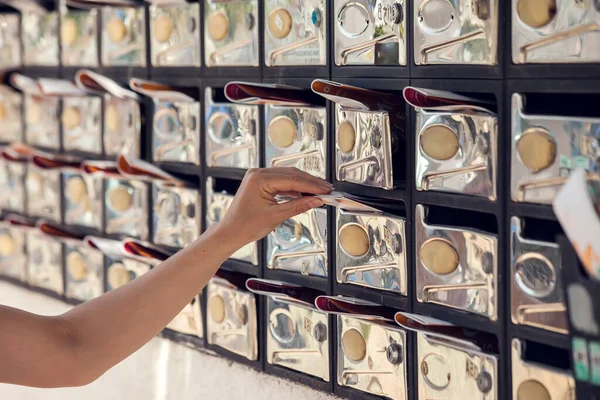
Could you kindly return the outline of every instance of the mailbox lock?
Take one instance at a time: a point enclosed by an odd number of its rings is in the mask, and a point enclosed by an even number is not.
[[[319,342],[323,342],[328,339],[327,338],[327,328],[322,322],[318,322],[313,328],[313,337]]]
[[[400,344],[395,343],[391,343],[386,349],[386,356],[387,360],[392,364],[395,365],[399,364],[403,362],[402,348]]]
[[[394,3],[391,9],[391,15],[393,24],[399,24],[403,21],[403,17],[404,18],[402,5],[400,3],[396,2],[397,3]]]
[[[488,393],[492,388],[492,378],[490,374],[486,371],[482,371],[476,378],[477,386],[480,391],[484,393]]]

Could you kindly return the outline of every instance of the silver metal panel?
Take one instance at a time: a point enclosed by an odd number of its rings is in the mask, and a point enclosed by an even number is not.
[[[216,345],[250,360],[257,360],[258,356],[257,321],[256,299],[254,294],[234,288],[213,278],[206,287],[208,303],[207,308],[208,312],[207,321],[207,340],[209,344]]]
[[[102,229],[103,211],[103,206],[104,200],[102,188],[103,180],[99,175],[80,174],[75,172],[65,171],[62,175],[64,199],[64,220],[67,225],[75,225],[84,226],[100,230]],[[80,190],[83,186],[84,191]],[[74,192],[69,193],[70,189]]]
[[[26,191],[25,180],[27,165],[27,163],[17,162],[11,162],[0,158],[0,186],[9,190],[0,191],[0,208],[6,210],[10,210],[21,213],[25,213],[26,209]]]
[[[267,296],[266,300],[268,321],[267,336],[267,363],[278,365],[311,375],[329,382],[329,327],[327,314],[310,307]]]
[[[288,66],[327,65],[328,12],[326,0],[269,0],[265,2],[264,19],[265,66],[269,67],[278,66]]]
[[[336,220],[337,232],[336,267],[337,282],[396,292],[403,295],[407,295],[407,279],[405,219],[389,215],[368,213],[350,212],[337,208]],[[357,253],[343,247],[341,237],[343,229],[349,229],[360,228],[368,239],[368,248],[362,256]]]
[[[465,194],[496,200],[497,152],[498,124],[497,117],[483,113],[439,112],[416,109],[416,153],[417,157],[416,170],[416,190],[426,190]],[[431,129],[450,129],[456,136],[458,143],[457,152],[449,159],[439,160],[427,154],[422,142],[424,135]]]
[[[540,364],[529,362],[523,359],[525,343],[517,339],[512,339],[511,350],[512,386],[512,400],[519,400],[524,397],[528,386],[536,389],[536,393],[550,400],[576,400],[575,387],[575,382],[572,374],[568,371],[560,370]]]
[[[201,204],[200,192],[196,189],[172,187],[158,184],[153,184],[153,211],[152,211],[153,223],[154,243],[174,247],[185,247],[191,243],[200,236]]]
[[[7,142],[22,141],[23,135],[22,109],[23,97],[19,92],[13,90],[7,86],[0,85],[0,121],[2,125],[2,130],[0,130],[0,141]],[[1,24],[1,15],[0,18],[0,30],[2,29]],[[0,59],[2,50],[0,47]]]
[[[188,103],[173,103],[159,102],[155,101],[153,120],[153,161],[170,161],[188,163],[199,165],[200,161],[200,102]]]
[[[419,302],[433,303],[485,316],[494,322],[498,316],[498,240],[496,236],[469,229],[462,228],[431,225],[425,222],[426,212],[425,206],[418,204],[415,210],[416,281],[417,298]],[[426,265],[426,260],[432,257],[425,254],[434,251],[440,251],[441,246],[455,255],[454,264],[439,270],[437,266]],[[433,255],[438,261],[443,257],[444,261],[451,262],[450,257],[446,252]]]
[[[562,269],[560,249],[556,243],[527,239],[521,236],[523,221],[517,217],[511,217],[511,252],[510,256],[511,270],[511,318],[513,323],[527,325],[564,334],[568,334],[568,326],[566,308],[562,285]]]
[[[406,332],[402,329],[392,327],[384,323],[373,321],[368,321],[345,315],[337,315],[337,334],[338,339],[337,360],[337,381],[340,386],[345,386],[364,392],[394,400],[404,400],[408,398],[407,377],[407,341]],[[350,340],[353,335],[363,340]],[[361,346],[364,346],[364,351],[360,354]]]
[[[121,259],[111,259],[107,264],[106,270],[107,272],[107,277],[111,277],[111,271],[118,269],[123,269],[127,272],[129,276],[127,282],[136,278],[148,272],[153,267],[149,264],[147,264],[137,260],[126,258]],[[106,283],[106,287],[107,291],[113,290],[121,286],[116,284],[113,286],[110,279],[107,279]]]
[[[595,0],[554,0],[538,3],[525,0],[512,0],[512,62],[516,64],[537,63],[587,63],[600,61],[600,3]]]
[[[600,173],[600,165],[597,161],[600,156],[600,118],[532,115],[525,114],[523,106],[525,99],[523,95],[516,93],[512,95],[512,133],[511,166],[511,197],[513,201],[546,204],[550,204],[573,170],[577,168],[582,168]],[[550,162],[548,166],[542,169],[533,170],[524,165],[523,158],[533,155],[525,153],[521,154],[519,150],[519,141],[528,135],[548,138],[550,148],[554,150],[549,158]]]
[[[336,103],[336,117],[335,121],[336,129],[336,177],[338,181],[343,181],[391,190],[393,186],[392,150],[394,145],[390,128],[389,116],[387,112],[373,111],[362,111],[346,109]],[[339,126],[350,123],[355,131],[355,142],[352,150],[346,153],[339,146]]]
[[[328,167],[327,144],[327,113],[325,107],[297,107],[270,105],[265,105],[265,113],[266,137],[265,141],[266,167],[295,167],[325,180]],[[293,142],[285,147],[278,146],[271,138],[271,129],[275,129],[283,120],[295,126],[295,134]]]
[[[328,273],[327,240],[327,208],[312,209],[289,219],[274,229],[267,237],[267,268],[298,272],[304,275],[327,277]]]
[[[69,151],[73,150],[91,153],[102,154],[102,99],[99,97],[86,96],[88,97],[63,97],[62,102],[62,111],[61,120],[63,144],[64,150]]]
[[[217,223],[223,218],[234,199],[234,195],[228,194],[225,192],[216,193],[213,189],[213,178],[209,177],[207,180],[206,189],[206,196],[207,207],[206,220],[207,228]],[[251,263],[256,266],[258,265],[258,242],[252,242],[237,250],[230,258]]]
[[[416,65],[449,64],[461,64],[498,65],[498,12],[499,0],[416,0],[413,6],[414,14],[414,56]]]
[[[156,66],[193,66],[200,67],[200,4],[183,4],[158,7],[154,5],[150,5],[150,25],[151,37],[150,41],[151,51],[151,65]]]
[[[104,257],[101,252],[83,243],[77,244],[65,243],[64,249],[65,267],[66,296],[70,298],[85,301],[98,297],[104,293]]]
[[[27,256],[25,244],[26,242],[26,232],[27,228],[22,228],[11,225],[7,223],[0,223],[0,275],[12,278],[24,283],[27,283]]]
[[[58,150],[60,149],[60,132],[59,109],[59,98],[35,98],[30,94],[25,94],[24,97],[25,142],[30,145],[43,147]]]
[[[441,399],[498,400],[498,360],[496,356],[469,348],[463,348],[449,340],[431,336],[421,332],[417,332],[417,354],[418,396],[419,400]]]
[[[62,247],[61,243],[55,239],[49,237],[36,229],[32,229],[26,233],[26,249],[28,256],[27,273],[29,285],[42,288],[53,291],[60,295],[64,294],[63,280]]]
[[[258,51],[259,36],[258,29],[259,21],[258,0],[205,0],[204,19],[204,62],[207,67],[234,66],[259,66]]]
[[[57,170],[40,169],[33,164],[29,163],[26,174],[25,181],[27,203],[26,208],[29,215],[43,218],[60,223],[61,221],[61,197],[62,195],[60,182],[61,178],[61,173]]]
[[[59,16],[58,12],[52,12],[41,14],[34,12],[21,13],[21,36],[23,52],[23,64],[27,66],[59,66],[59,43],[58,30]]]
[[[405,66],[407,61],[407,45],[406,0],[334,0],[334,40],[335,64],[339,66],[352,65],[388,65]]]
[[[241,105],[230,103],[214,103],[212,97],[212,89],[207,87],[205,94],[206,157],[206,164],[210,167],[222,167],[246,169],[258,167],[258,141],[257,136],[260,131],[260,123],[258,115],[258,105]]]
[[[122,234],[146,240],[148,236],[148,188],[147,184],[139,181],[110,178],[105,180],[105,190],[104,195],[105,209],[106,233],[113,234]],[[113,204],[117,202],[120,204]]]
[[[123,99],[113,96],[106,95],[104,98],[104,150],[107,156],[115,156],[119,154],[122,149],[126,147],[130,149],[132,155],[140,158],[141,148],[141,119],[140,106],[138,102],[132,99]]]
[[[192,300],[167,326],[168,328],[181,333],[195,336],[201,338],[203,337],[203,325],[201,311],[201,299],[200,295],[196,295]]]
[[[3,44],[0,48],[0,68],[5,69],[11,69],[19,67],[22,62],[22,56],[20,34],[20,17],[18,13],[7,13],[3,14],[0,14],[0,42]]]
[[[99,44],[98,23],[98,13],[97,9],[85,10],[74,10],[65,8],[60,14],[61,24],[61,30],[60,34],[61,42],[61,62],[63,66],[74,66],[99,67],[99,53],[98,48]]]
[[[124,8],[102,7],[102,44],[101,53],[102,65],[107,66],[133,66],[146,67],[146,44],[145,40],[146,32],[145,11],[145,7],[131,8]]]

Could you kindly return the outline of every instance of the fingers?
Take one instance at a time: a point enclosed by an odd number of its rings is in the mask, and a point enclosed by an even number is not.
[[[272,197],[280,193],[294,192],[314,194],[326,194],[332,192],[332,186],[328,183],[303,172],[299,171],[295,172],[289,171],[280,172],[257,169],[258,170],[249,170],[245,179],[249,185],[259,188]]]
[[[318,184],[323,183],[331,187],[334,187],[330,183],[324,180],[302,171],[294,167],[273,167],[271,168],[266,168],[263,170],[265,173],[280,174],[296,175],[301,176]]]
[[[303,213],[311,209],[316,208],[323,206],[323,203],[321,199],[309,196],[296,199],[290,201],[276,206],[276,212],[280,215],[282,220],[286,220],[295,216]]]

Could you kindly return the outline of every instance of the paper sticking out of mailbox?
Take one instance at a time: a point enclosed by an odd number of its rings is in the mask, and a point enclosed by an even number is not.
[[[134,78],[130,78],[129,85],[132,90],[159,102],[165,102],[176,103],[174,102],[193,103],[197,101],[194,98],[182,92],[178,91],[170,86],[150,81]]]
[[[153,245],[147,242],[134,239],[126,239],[121,242],[123,254],[130,258],[156,266],[167,259],[175,253],[168,252]]]
[[[494,104],[493,102],[465,96],[457,94],[452,92],[437,90],[412,87],[408,86],[403,89],[403,96],[407,103],[416,108],[432,110],[449,111],[473,111],[494,114],[493,108]]]
[[[136,100],[140,99],[138,95],[133,91],[124,88],[111,79],[90,70],[83,69],[77,71],[74,81],[76,86],[85,92],[99,95],[108,94],[122,99],[129,98]]]
[[[161,184],[179,187],[187,186],[187,182],[180,179],[147,162],[122,153],[117,157],[117,167],[120,174],[129,179],[134,179],[148,181],[159,181]]]
[[[373,320],[391,322],[394,320],[394,312],[391,310],[378,304],[354,298],[339,296],[318,296],[315,300],[315,305],[317,309],[331,314],[348,315],[367,320]]]
[[[240,104],[259,105],[269,104],[272,105],[310,105],[315,103],[314,95],[299,88],[286,85],[257,83],[249,82],[234,81],[228,83],[224,89],[225,97],[231,102]]]
[[[595,280],[600,280],[600,193],[600,175],[595,173],[588,174],[585,169],[577,169],[572,174],[553,201],[553,209],[563,229],[576,251],[588,275]]]
[[[313,289],[301,287],[301,286],[280,281],[256,278],[251,278],[246,281],[246,288],[250,291],[256,294],[270,296],[272,297],[300,303],[307,306],[314,307],[315,299],[322,293]]]

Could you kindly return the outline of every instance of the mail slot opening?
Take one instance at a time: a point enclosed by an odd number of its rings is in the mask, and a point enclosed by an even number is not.
[[[532,341],[525,341],[523,344],[522,360],[528,362],[537,363],[562,370],[568,370],[571,368],[570,355],[570,351],[566,349],[563,349]]]
[[[522,112],[527,115],[535,116],[540,115],[574,117],[587,117],[594,118],[600,117],[600,111],[597,106],[600,101],[600,93],[571,93],[564,92],[558,93],[547,92],[543,93],[531,92],[521,92],[522,100]]]
[[[526,238],[544,241],[547,242],[556,242],[556,236],[564,233],[559,223],[556,221],[525,217],[520,217],[522,221],[522,236]]]
[[[237,180],[221,178],[216,178],[212,177],[212,189],[213,193],[224,193],[232,195],[235,195],[240,186],[241,182]]]
[[[430,206],[427,207],[427,212],[425,218],[427,223],[434,225],[458,226],[468,228],[473,228],[487,232],[497,234],[498,232],[498,222],[496,216],[492,214],[470,210],[456,209],[439,206]]]

